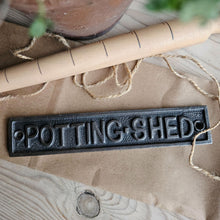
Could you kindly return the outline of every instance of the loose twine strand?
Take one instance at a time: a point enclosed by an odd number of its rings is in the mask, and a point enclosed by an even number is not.
[[[203,65],[193,58],[188,56],[178,55],[168,55],[158,54],[160,55],[156,55],[156,57],[160,57],[164,59],[168,66],[171,71],[172,72],[178,77],[186,80],[190,82],[196,89],[198,91],[202,94],[208,97],[213,99],[217,99],[218,103],[219,110],[220,112],[220,86],[218,81],[214,76],[214,75],[208,72],[208,71],[202,66]],[[189,60],[193,62],[194,63],[209,76],[210,76],[213,81],[214,81],[217,88],[217,96],[213,94],[211,94],[200,88],[196,82],[189,77],[179,73],[173,69],[173,68],[170,64],[167,58],[179,58]],[[199,136],[215,129],[220,125],[220,117],[217,122],[212,126],[209,128],[202,131],[195,135],[193,139],[191,151],[189,157],[189,163],[192,168],[210,178],[214,180],[220,181],[220,176],[212,174],[212,173],[194,164],[193,159],[195,153],[196,141]]]
[[[39,94],[45,90],[49,83],[50,82],[47,82],[43,84],[41,88],[34,92],[28,93],[29,94],[15,95],[8,95],[1,97],[0,98],[0,102],[2,101],[6,101],[17,98],[26,98],[35,96]]]
[[[81,74],[82,80],[82,84],[80,84],[77,80],[77,75],[74,75],[73,77],[73,81],[75,85],[82,88],[94,99],[98,99],[115,98],[120,97],[126,94],[131,90],[132,86],[132,81],[133,77],[137,71],[142,61],[142,59],[138,60],[137,59],[136,63],[132,69],[132,71],[126,63],[123,64],[126,71],[127,77],[127,79],[120,83],[118,77],[118,65],[112,66],[112,70],[109,75],[108,75],[102,80],[96,82],[92,84],[87,84],[86,79],[87,74],[88,76],[88,72]],[[121,90],[117,93],[104,96],[98,96],[90,91],[90,89],[104,84],[109,80],[111,79],[114,78],[116,86],[121,88]]]
[[[35,38],[32,38],[29,44],[25,47],[17,49],[13,51],[12,50],[13,55],[19,58],[26,60],[33,60],[34,58],[21,54],[25,52],[26,52],[33,48],[33,47],[38,39],[41,39],[39,38],[33,37]],[[44,36],[49,37],[54,38],[56,39],[66,47],[69,49],[70,49],[70,45],[68,43],[65,38],[59,35],[51,33],[45,33]]]
[[[36,37],[32,38],[29,44],[25,47],[17,49],[13,51],[12,50],[12,54],[16,57],[26,60],[33,60],[34,58],[24,55],[23,54],[23,53],[28,51],[32,49],[34,46],[36,42],[39,38],[34,38]],[[41,88],[34,92],[28,93],[30,94],[14,95],[5,95],[7,96],[0,97],[0,101],[5,101],[17,98],[26,98],[38,95],[39,94],[44,91],[49,84],[49,82],[47,82],[43,84]],[[68,43],[65,38],[59,35],[50,33],[45,33],[45,35],[43,36],[55,38],[56,39],[66,47],[69,49],[70,49],[70,45]]]
[[[220,111],[220,87],[219,83],[213,74],[209,73],[197,60],[191,57],[182,55],[172,55],[159,54],[151,57],[159,57],[163,59],[166,63],[173,74],[182,79],[186,80],[193,85],[198,92],[207,97],[218,101],[218,106]],[[119,82],[118,75],[118,65],[112,66],[111,68],[111,72],[103,79],[91,84],[87,84],[86,79],[88,72],[81,74],[81,83],[78,82],[76,74],[72,79],[75,85],[79,87],[84,89],[93,99],[98,99],[115,98],[120,97],[128,93],[132,88],[132,82],[133,78],[137,71],[143,59],[139,59],[141,60],[137,60],[133,68],[131,70],[126,63],[123,64],[126,72],[127,79],[122,82]],[[194,80],[187,76],[178,72],[173,68],[168,60],[170,58],[178,58],[188,60],[195,64],[206,74],[213,80],[217,88],[217,95],[208,92],[199,87],[199,86]],[[213,180],[220,181],[220,176],[215,175],[199,166],[194,164],[193,159],[195,152],[196,145],[196,141],[200,135],[204,134],[217,128],[220,124],[220,117],[215,124],[209,128],[202,131],[195,135],[193,139],[191,151],[189,157],[189,165],[195,170],[199,172]],[[117,87],[122,88],[118,93],[105,96],[97,96],[96,94],[92,93],[90,89],[99,86],[104,85],[108,81],[113,78]],[[35,44],[37,39],[33,38],[28,46],[14,51],[13,55],[22,59],[31,60],[34,58],[23,55],[22,53],[30,50]],[[0,98],[0,101],[10,100],[11,98],[15,98],[20,97],[24,98],[32,96],[37,95],[43,91],[49,83],[45,83],[38,91],[29,94],[23,95],[16,95],[14,96],[10,95]],[[46,33],[46,36],[55,38],[65,46],[70,49],[68,42],[62,36],[50,33]]]

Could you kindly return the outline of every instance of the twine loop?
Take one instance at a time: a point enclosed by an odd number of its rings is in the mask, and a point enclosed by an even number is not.
[[[14,56],[24,60],[33,60],[34,58],[24,55],[23,53],[31,50],[34,46],[36,42],[39,38],[34,38],[36,37],[32,38],[29,44],[25,47],[17,49],[13,51],[12,52],[12,53]],[[26,98],[38,95],[39,94],[44,91],[49,84],[49,82],[47,82],[43,84],[41,88],[34,92],[32,92],[28,94],[18,95],[8,95],[1,97],[0,96],[0,101],[5,101],[16,98]],[[55,38],[56,39],[62,44],[69,49],[70,49],[70,45],[68,43],[65,38],[59,35],[50,33],[45,33],[45,35],[43,36]]]
[[[126,94],[131,90],[132,86],[132,80],[140,65],[142,61],[142,59],[138,60],[137,60],[132,70],[129,67],[126,63],[122,64],[124,65],[125,72],[126,70],[127,79],[122,82],[119,82],[118,75],[119,75],[118,70],[119,65],[112,66],[111,69],[112,69],[110,73],[103,79],[92,84],[87,84],[86,79],[87,74],[88,76],[88,72],[81,74],[82,80],[80,81],[82,81],[81,85],[77,80],[77,75],[74,75],[73,78],[73,83],[77,86],[84,89],[92,98],[97,100],[97,99],[116,98],[120,97]],[[97,96],[96,94],[92,93],[90,89],[104,84],[112,78],[114,78],[114,79],[116,86],[120,88],[121,89],[118,93],[105,96]]]
[[[41,38],[39,38],[33,37],[30,42],[26,47],[20,48],[13,51],[12,50],[12,54],[16,57],[21,58],[19,59],[29,60],[33,60],[34,58],[24,55],[23,53],[31,50],[34,46],[37,40]],[[70,49],[70,45],[68,43],[65,38],[59,35],[51,33],[47,33],[47,32],[41,37],[49,37],[57,39],[58,41],[59,42],[65,46],[66,48]]]

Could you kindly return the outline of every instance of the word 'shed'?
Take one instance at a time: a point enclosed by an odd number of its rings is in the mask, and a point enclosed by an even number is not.
[[[209,120],[206,106],[194,106],[192,107],[152,109],[104,112],[92,113],[86,113],[59,115],[24,117],[10,118],[8,126],[8,147],[10,156],[25,156],[47,154],[70,152],[78,152],[99,150],[140,148],[166,146],[189,145],[191,144],[194,136],[199,132],[209,128]],[[197,144],[208,144],[212,142],[210,132],[198,136]]]

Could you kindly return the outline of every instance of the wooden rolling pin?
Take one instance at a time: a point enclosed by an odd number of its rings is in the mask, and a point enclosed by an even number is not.
[[[189,23],[183,23],[177,20],[170,21],[155,25],[126,34],[121,35],[90,44],[74,49],[59,53],[7,68],[0,71],[0,92],[3,92],[26,87],[63,78],[73,75],[102,68],[154,55],[196,44],[207,40],[210,35],[214,33],[220,33],[220,19],[208,23],[206,26],[201,26],[197,20]]]

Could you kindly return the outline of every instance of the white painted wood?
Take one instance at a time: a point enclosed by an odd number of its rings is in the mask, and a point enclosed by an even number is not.
[[[100,203],[100,212],[98,216],[93,218],[95,220],[111,220],[109,219],[133,220],[188,220],[188,218],[158,208],[153,206],[147,205],[141,202],[126,198],[119,195],[108,192],[101,189],[88,186],[82,184],[42,172],[18,165],[2,160],[0,160],[0,220],[28,220],[32,219],[37,220],[47,219],[50,220],[82,220],[91,219],[78,214],[76,210],[77,204],[77,199],[83,192],[88,191],[94,194]],[[87,203],[88,207],[94,207],[90,200],[90,203]]]
[[[127,11],[124,15],[111,31],[99,38],[92,41],[96,41],[114,36],[119,34],[126,33],[130,32],[130,31],[146,27],[150,25],[159,23],[170,20],[176,18],[175,14],[162,13],[158,13],[152,12],[147,10],[145,6],[147,0],[134,0],[130,6]],[[207,68],[209,72],[213,73],[220,81],[220,67],[219,63],[220,59],[220,34],[215,34],[210,37],[207,41],[201,44],[193,46],[170,52],[169,54],[178,54],[191,56],[195,58]],[[203,72],[191,62],[177,59],[172,59],[171,62],[175,66],[176,70],[185,73],[196,74],[205,76]],[[159,58],[146,58],[145,61],[158,65],[163,66],[167,65]],[[91,41],[84,42],[82,43],[87,43],[91,42]]]

